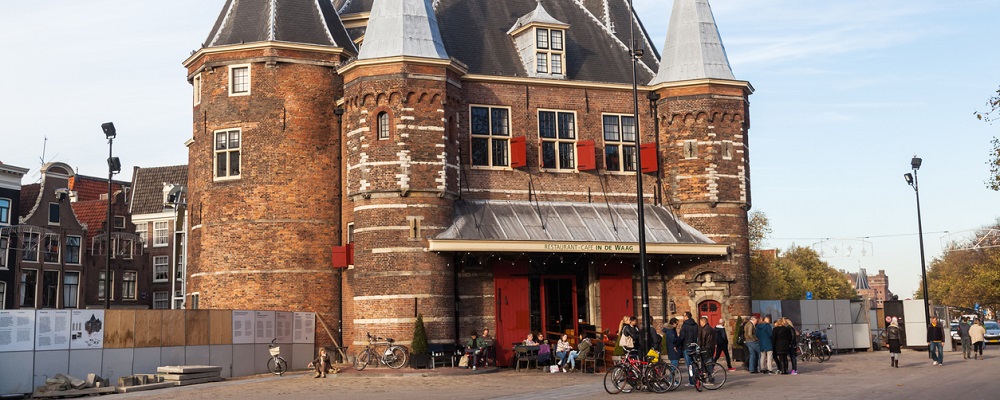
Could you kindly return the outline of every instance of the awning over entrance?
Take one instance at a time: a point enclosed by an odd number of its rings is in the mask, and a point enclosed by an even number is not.
[[[429,251],[552,252],[595,253],[638,253],[638,212],[635,204],[507,201],[497,200],[466,200],[456,202],[451,226],[434,238],[429,240]],[[729,254],[729,245],[716,243],[700,232],[677,219],[665,207],[646,205],[645,212],[647,252],[651,254],[706,255],[724,256]]]

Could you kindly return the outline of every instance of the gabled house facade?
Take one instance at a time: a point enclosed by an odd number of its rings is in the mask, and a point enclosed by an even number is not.
[[[0,163],[0,309],[13,308],[16,303],[15,289],[19,282],[20,275],[15,261],[16,253],[11,245],[11,226],[18,224],[21,184],[21,179],[27,173],[29,169]]]
[[[185,222],[186,204],[187,165],[158,167],[135,167],[133,174],[131,200],[129,204],[132,220],[136,227],[136,232],[144,248],[144,256],[151,267],[151,289],[154,309],[184,309],[185,290],[184,279],[185,252],[184,247],[186,230]]]

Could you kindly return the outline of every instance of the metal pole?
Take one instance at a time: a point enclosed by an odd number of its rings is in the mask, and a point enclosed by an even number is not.
[[[648,346],[651,342],[650,337],[651,332],[648,285],[645,229],[644,212],[643,187],[641,165],[639,110],[637,84],[637,69],[638,57],[635,50],[636,43],[635,38],[634,25],[631,21],[634,14],[631,0],[628,1],[630,24],[630,55],[632,59],[632,87],[635,127],[635,165],[637,200],[638,232],[638,242],[640,263],[642,314],[644,332],[641,350],[644,355],[648,350]]]
[[[113,156],[113,137],[108,137],[109,148],[108,183],[107,215],[106,226],[106,263],[104,280],[105,284],[104,291],[104,296],[105,300],[104,305],[104,309],[110,309],[110,280],[111,248],[111,230],[113,225],[112,216],[112,204],[113,190],[112,185],[113,171],[110,162]]]
[[[928,285],[925,260],[923,236],[922,231],[922,225],[917,175],[917,168],[913,169],[914,179],[913,185],[916,195],[916,199],[918,222],[918,231],[920,250],[920,254],[921,268],[923,284],[923,298],[925,309],[925,321],[926,325],[930,326],[930,317],[931,311],[929,306],[928,289]]]

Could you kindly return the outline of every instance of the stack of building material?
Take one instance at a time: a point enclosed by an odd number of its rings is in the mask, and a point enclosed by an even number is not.
[[[153,374],[139,374],[119,378],[118,392],[123,393],[129,393],[133,392],[174,387],[173,383],[169,382],[165,382]]]
[[[57,374],[52,378],[46,379],[46,385],[37,387],[35,392],[32,394],[32,398],[53,398],[58,397],[62,398],[105,394],[114,393],[116,388],[110,387],[108,381],[103,379],[95,374],[89,374],[87,380],[83,380],[70,376],[61,374]]]
[[[165,382],[172,382],[177,386],[182,386],[202,383],[222,381],[221,373],[222,367],[218,366],[211,366],[195,365],[193,366],[163,366],[157,368],[158,377]]]

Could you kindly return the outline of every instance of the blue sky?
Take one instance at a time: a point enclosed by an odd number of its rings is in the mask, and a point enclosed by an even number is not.
[[[914,153],[925,159],[919,174],[927,259],[940,255],[942,242],[1000,218],[1000,194],[984,187],[990,138],[1000,134],[1000,127],[978,121],[972,115],[1000,85],[1000,58],[992,43],[1000,2],[981,0],[936,1],[926,0],[715,0],[711,2],[736,77],[752,82],[750,145],[753,207],[769,214],[774,232],[769,244],[783,249],[792,243],[824,249],[825,259],[838,268],[857,271],[860,266],[873,273],[882,268],[890,275],[890,289],[907,299],[917,287],[920,273],[914,191],[902,181]],[[191,133],[190,87],[180,62],[201,44],[222,7],[223,0],[136,1],[132,0],[52,1],[9,1],[0,15],[0,37],[6,38],[4,62],[0,64],[0,144],[0,162],[34,168],[24,182],[36,181],[44,137],[49,137],[45,161],[58,160],[79,168],[81,175],[103,176],[108,148],[99,124],[113,120],[120,134],[114,146],[128,172],[119,177],[128,179],[132,165],[153,166],[186,164],[185,141]],[[657,47],[662,47],[671,8],[668,0],[635,0],[635,5]],[[853,256],[842,256],[850,246]]]

